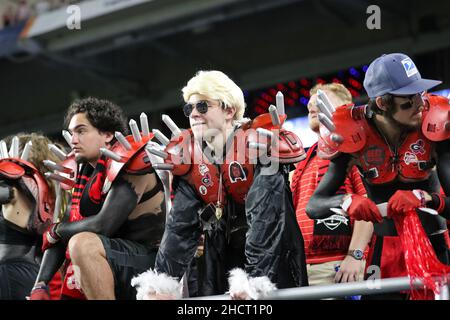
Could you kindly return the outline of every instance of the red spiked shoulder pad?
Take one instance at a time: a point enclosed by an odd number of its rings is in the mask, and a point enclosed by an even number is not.
[[[115,133],[116,142],[110,149],[102,148],[100,150],[103,155],[107,157],[106,166],[107,177],[106,177],[102,192],[106,193],[109,189],[112,183],[121,172],[134,175],[142,175],[153,171],[152,165],[149,157],[145,151],[145,148],[149,142],[153,139],[154,135],[153,133],[149,132],[147,120],[147,116],[143,112],[141,115],[141,123],[142,131],[139,130],[137,124],[134,120],[130,120],[130,129],[133,134],[126,136],[119,132]]]
[[[284,112],[284,102],[281,92],[277,94],[277,106],[270,105],[269,109],[269,113],[263,114],[250,121],[245,122],[238,128],[234,132],[228,139],[231,140],[226,143],[226,159],[222,159],[224,163],[228,163],[228,157],[232,154],[239,159],[241,164],[249,165],[257,163],[257,159],[266,156],[269,161],[271,160],[282,163],[294,163],[301,160],[306,156],[300,139],[293,133],[282,128],[282,126],[287,117]],[[201,150],[194,141],[193,135],[191,130],[180,130],[172,120],[167,115],[163,115],[162,119],[172,132],[172,137],[170,140],[157,130],[153,131],[157,139],[165,146],[164,150],[159,150],[153,147],[148,147],[147,151],[157,156],[161,157],[164,161],[158,163],[154,163],[153,168],[160,170],[169,170],[175,175],[183,176],[189,173],[192,168],[192,164],[207,163],[211,163],[208,150]],[[230,149],[228,145],[232,141],[236,144],[235,147]],[[233,148],[234,152],[230,151]]]
[[[341,152],[348,153],[353,153],[362,149],[366,143],[366,135],[365,131],[366,121],[365,116],[366,110],[366,106],[355,106],[352,104],[343,105],[335,108],[322,90],[318,90],[317,105],[320,111],[318,118],[320,122],[318,148],[318,155],[322,158],[327,159],[331,159],[336,156]]]
[[[194,140],[192,130],[188,130],[181,130],[174,135],[170,140],[166,140],[167,145],[161,150],[156,149],[155,146],[149,146],[147,149],[150,153],[161,158],[162,162],[154,164],[155,169],[166,170],[170,170],[175,175],[182,176],[186,174],[190,171],[193,160]],[[159,141],[164,140],[165,137],[161,137],[161,133],[159,133]]]
[[[5,154],[4,140],[0,142],[2,150],[2,157],[6,154],[7,158],[0,159],[0,177],[10,180],[21,180],[26,188],[35,200],[36,204],[27,224],[27,230],[40,233],[52,222],[54,202],[54,197],[50,194],[47,182],[41,173],[36,168],[33,164],[28,161],[28,154],[31,148],[31,142],[26,143],[21,156],[19,158],[18,149],[18,138],[14,137],[12,141],[11,152]]]
[[[243,125],[242,128],[246,133],[247,139],[247,146],[250,150],[248,151],[250,159],[253,159],[255,154],[251,149],[256,149],[257,151],[256,155],[259,157],[266,155],[272,159],[281,163],[295,163],[304,159],[306,155],[301,141],[297,135],[290,131],[283,129],[282,126],[286,118],[285,114],[279,115],[273,108],[268,113],[260,115],[253,120]]]
[[[49,144],[49,149],[62,161],[58,164],[50,160],[44,160],[44,165],[53,172],[44,173],[47,177],[60,183],[61,188],[65,190],[71,190],[75,185],[78,168],[78,165],[75,159],[75,156],[73,152],[67,154],[55,145]]]
[[[0,161],[0,177],[3,177],[7,179],[15,180],[21,178],[25,173],[25,168],[21,165],[9,159],[3,159],[1,160]]]
[[[131,174],[140,175],[152,172],[152,167],[148,156],[145,151],[146,144],[153,138],[153,134],[151,132],[148,136],[142,137],[140,141],[134,141],[131,135],[124,138],[129,142],[131,147],[127,149],[118,141],[109,149],[103,149],[102,152],[107,158],[106,165],[107,179],[111,184],[121,171]],[[103,190],[105,193],[107,190]]]
[[[145,147],[154,135],[149,132],[147,117],[144,113],[141,113],[140,120],[142,131],[140,130],[135,120],[131,120],[129,124],[132,135],[125,136],[119,132],[115,132],[116,141],[111,148],[101,148],[100,153],[106,157],[107,176],[103,188],[103,192],[107,192],[110,188],[111,184],[122,170],[130,174],[144,174],[152,171],[152,167],[148,156],[145,151]],[[67,190],[74,187],[78,166],[72,152],[68,155],[54,145],[49,146],[51,151],[63,161],[59,165],[46,160],[45,165],[55,172],[46,174],[50,178],[60,182],[62,187]],[[63,129],[63,136],[69,145],[71,145],[71,134]]]
[[[2,139],[0,142],[0,176],[5,178],[15,180],[20,178],[26,174],[30,175],[38,171],[32,163],[28,162],[28,155],[32,146],[31,141],[24,145],[24,149],[21,156],[19,156],[19,139],[16,135],[11,141],[11,146],[9,152],[6,143]]]
[[[423,114],[422,131],[426,138],[432,141],[442,141],[446,140],[450,138],[450,110],[449,99],[445,97],[431,94],[427,94],[424,100],[425,104],[425,108]]]

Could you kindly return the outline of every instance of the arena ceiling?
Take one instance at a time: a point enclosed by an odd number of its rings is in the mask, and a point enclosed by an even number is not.
[[[15,53],[0,59],[0,96],[1,100],[0,136],[20,131],[40,131],[50,134],[60,133],[64,110],[74,98],[92,95],[110,99],[122,106],[130,116],[145,111],[150,115],[151,127],[160,127],[160,114],[163,110],[176,117],[181,113],[174,108],[181,104],[180,89],[198,69],[219,69],[230,75],[243,89],[252,90],[283,81],[333,72],[351,66],[363,65],[384,52],[404,52],[415,57],[433,53],[432,58],[416,61],[425,77],[439,77],[447,86],[450,82],[450,2],[433,0],[426,1],[304,0],[147,0],[140,4],[108,15],[81,22],[81,30],[55,29],[23,39]],[[379,5],[381,12],[381,29],[369,30],[366,23],[370,15],[366,11],[371,4]]]

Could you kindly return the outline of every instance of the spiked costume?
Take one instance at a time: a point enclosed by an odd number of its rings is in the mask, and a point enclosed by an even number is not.
[[[274,284],[281,288],[307,285],[303,239],[295,219],[287,176],[289,165],[304,158],[304,151],[300,141],[294,134],[281,128],[286,116],[278,115],[276,107],[271,106],[271,114],[260,115],[252,121],[236,126],[228,138],[223,155],[224,161],[215,161],[208,147],[193,139],[191,130],[181,130],[164,114],[163,119],[173,133],[172,140],[160,136],[166,147],[163,153],[148,150],[165,158],[164,163],[153,165],[157,169],[171,170],[174,176],[173,186],[174,198],[173,203],[155,265],[155,272],[151,270],[132,281],[138,289],[164,293],[163,285],[158,285],[154,273],[180,280],[194,256],[201,234],[205,235],[204,251],[199,269],[199,295],[224,294],[228,288],[227,278],[233,268],[245,269],[245,279],[260,279],[267,289],[274,288]],[[271,172],[269,164],[263,165],[263,154],[280,166]],[[233,280],[239,272],[233,271],[230,280],[231,292],[237,281]]]
[[[53,222],[53,213],[55,202],[55,196],[51,193],[48,185],[44,177],[33,164],[28,161],[28,156],[32,146],[31,141],[25,144],[21,157],[19,157],[19,137],[13,137],[9,153],[5,141],[0,141],[0,204],[4,205],[0,220],[0,299],[19,299],[24,300],[29,293],[37,275],[42,254],[40,250],[40,237],[44,231]],[[18,189],[16,193],[13,188]]]
[[[332,160],[329,169],[308,205],[307,212],[315,219],[321,219],[330,215],[329,208],[342,207],[350,216],[354,200],[345,203],[342,196],[334,196],[330,193],[337,188],[337,183],[344,179],[345,171],[341,168],[347,168],[350,163],[356,163],[365,183],[369,199],[379,206],[379,211],[384,217],[374,223],[374,236],[367,264],[380,267],[381,277],[385,278],[411,275],[411,263],[405,262],[406,252],[404,237],[409,235],[402,233],[399,238],[399,220],[393,218],[396,198],[408,196],[410,191],[417,196],[415,210],[439,260],[445,264],[449,264],[448,255],[448,234],[445,220],[450,217],[450,200],[440,193],[441,185],[447,195],[450,191],[450,129],[449,122],[450,106],[447,98],[433,95],[426,95],[421,129],[404,134],[398,148],[391,149],[381,132],[377,130],[372,113],[364,106],[345,105],[335,109],[327,100],[326,95],[322,92],[319,96],[318,104],[321,110],[319,117],[321,123],[319,147],[321,156]],[[431,194],[433,201],[426,203],[420,195],[421,190]],[[417,249],[409,252],[408,257],[413,256],[421,250]],[[387,215],[383,204],[389,200]],[[402,212],[406,216],[409,209],[405,207]],[[431,170],[437,163],[437,171]]]
[[[94,168],[87,163],[76,166],[73,155],[66,156],[65,160],[59,168],[54,168],[60,173],[51,173],[51,178],[61,182],[64,188],[74,188],[69,222],[60,224],[55,227],[53,233],[49,231],[54,240],[49,247],[62,245],[64,250],[69,239],[76,234],[82,232],[93,232],[100,238],[106,253],[106,257],[114,276],[115,295],[117,299],[134,299],[136,295],[129,283],[133,275],[152,267],[164,228],[166,207],[164,202],[159,213],[148,212],[149,208],[145,207],[145,202],[151,199],[160,192],[166,193],[162,182],[166,177],[156,175],[156,185],[149,190],[144,189],[139,199],[135,188],[125,176],[141,176],[154,173],[151,162],[155,157],[146,153],[145,146],[152,143],[153,134],[148,131],[147,115],[141,114],[142,134],[134,120],[129,121],[132,134],[126,137],[119,132],[115,132],[116,142],[110,149],[100,149],[101,156]],[[65,254],[66,258],[66,275],[64,281],[62,293],[63,298],[85,299],[84,295],[76,278],[75,270],[70,261],[70,254],[68,249]],[[130,215],[139,207],[141,213],[131,219]],[[70,135],[67,131],[63,135]],[[70,178],[67,174],[77,179]],[[77,173],[74,169],[79,169]]]

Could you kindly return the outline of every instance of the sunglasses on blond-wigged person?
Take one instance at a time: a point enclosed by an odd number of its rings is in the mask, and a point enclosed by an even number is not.
[[[193,103],[188,103],[183,106],[183,111],[185,116],[188,117],[190,116],[195,107],[200,114],[205,114],[208,110],[209,107],[211,107],[210,103],[206,100],[201,100],[196,103],[192,104]],[[222,107],[224,106],[222,102],[220,102],[220,104]]]

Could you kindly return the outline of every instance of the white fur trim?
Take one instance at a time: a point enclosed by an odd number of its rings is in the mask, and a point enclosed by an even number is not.
[[[271,292],[277,289],[275,285],[271,282],[267,276],[257,277],[250,277],[244,270],[237,268],[230,270],[230,276],[228,280],[229,284],[229,293],[233,295],[233,294],[246,293],[250,299],[256,300],[262,298],[266,296]]]
[[[229,285],[229,292],[228,292],[230,295],[242,293],[243,292],[249,295],[250,289],[250,285],[247,274],[244,270],[237,268],[230,270],[230,275],[228,279]]]
[[[131,285],[136,288],[137,292],[136,296],[137,300],[143,300],[147,294],[154,294],[152,293],[161,294],[172,295],[177,299],[181,299],[181,291],[182,285],[175,277],[171,277],[164,273],[159,273],[151,269],[143,273],[142,273],[135,277],[131,281]]]
[[[275,284],[273,284],[267,276],[263,276],[261,277],[249,277],[250,287],[255,293],[256,297],[256,299],[259,299],[265,297],[273,291],[277,289]]]

